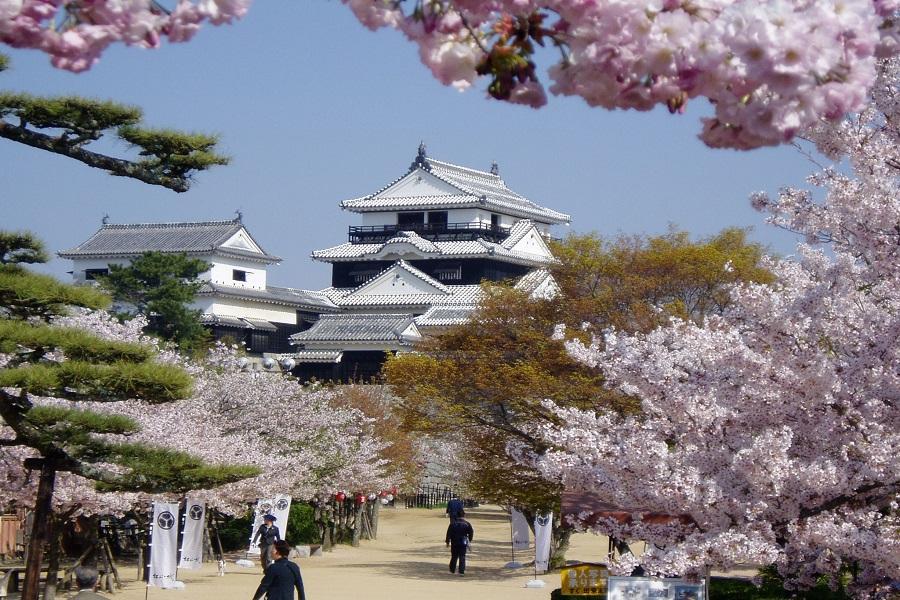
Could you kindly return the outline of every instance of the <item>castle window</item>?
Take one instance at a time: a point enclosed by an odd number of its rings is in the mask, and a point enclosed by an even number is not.
[[[432,211],[428,213],[428,223],[435,225],[446,225],[448,222],[448,211]]]
[[[424,220],[425,212],[402,212],[398,214],[398,218],[397,222],[398,226],[409,225],[417,225],[424,224]]]
[[[85,281],[94,281],[99,277],[103,277],[109,275],[109,270],[106,268],[99,268],[95,269],[85,269]]]
[[[248,272],[243,270],[233,269],[232,277],[233,281],[243,282],[247,282],[247,276]]]

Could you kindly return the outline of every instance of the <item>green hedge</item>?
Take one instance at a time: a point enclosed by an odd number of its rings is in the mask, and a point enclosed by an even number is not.
[[[315,544],[320,542],[318,531],[313,519],[314,511],[310,505],[301,501],[294,501],[291,505],[288,523],[287,532],[283,531],[283,524],[279,524],[282,528],[282,536],[292,545]],[[225,521],[219,526],[219,535],[225,552],[244,550],[248,547],[249,537],[251,532],[253,512],[249,512],[241,517],[226,517]]]

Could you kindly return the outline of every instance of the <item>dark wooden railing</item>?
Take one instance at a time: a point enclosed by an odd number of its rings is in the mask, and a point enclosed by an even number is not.
[[[487,223],[473,222],[464,223],[420,223],[389,225],[361,226],[349,226],[349,242],[354,243],[382,243],[396,236],[401,231],[412,231],[424,238],[434,241],[445,241],[472,240],[480,237],[493,242],[498,242],[506,238],[509,234],[509,228]]]

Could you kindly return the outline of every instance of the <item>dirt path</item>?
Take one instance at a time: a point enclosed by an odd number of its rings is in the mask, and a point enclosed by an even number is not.
[[[485,507],[467,512],[476,533],[465,577],[448,573],[449,551],[443,543],[448,522],[442,510],[410,509],[399,508],[381,511],[378,540],[364,542],[357,548],[342,546],[324,556],[298,559],[309,600],[364,598],[368,600],[459,600],[463,598],[499,600],[546,600],[551,590],[559,586],[559,574],[553,573],[542,577],[548,584],[543,590],[524,588],[525,583],[531,578],[527,569],[513,571],[503,567],[510,560],[508,519],[497,507]],[[178,573],[187,586],[182,590],[149,589],[149,600],[179,597],[192,600],[250,600],[261,577],[259,568],[241,568],[229,561],[227,574],[223,577],[216,576],[214,564],[206,564],[201,571]],[[583,534],[574,536],[568,559],[600,561],[605,550],[605,538]],[[122,600],[141,600],[146,590],[140,582],[130,582],[124,592],[113,597]],[[516,557],[522,562],[532,561],[533,553],[529,551]]]

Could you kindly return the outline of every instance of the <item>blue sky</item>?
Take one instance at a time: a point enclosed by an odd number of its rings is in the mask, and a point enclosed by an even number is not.
[[[486,100],[483,81],[464,94],[438,84],[418,59],[416,48],[394,31],[368,32],[335,0],[308,0],[301,2],[257,2],[244,20],[230,27],[205,27],[192,42],[155,50],[115,47],[89,72],[76,75],[53,69],[44,54],[11,50],[12,69],[0,75],[0,89],[46,94],[78,94],[140,105],[148,125],[218,133],[233,164],[200,174],[191,191],[181,194],[109,175],[73,161],[0,139],[0,228],[33,230],[44,238],[53,252],[71,247],[94,233],[106,213],[114,223],[228,219],[240,207],[249,230],[267,250],[285,259],[270,271],[270,283],[315,289],[329,285],[329,265],[310,261],[310,251],[343,242],[357,215],[340,211],[339,201],[373,192],[406,171],[421,139],[435,158],[486,170],[495,159],[508,186],[534,201],[572,215],[572,230],[605,234],[663,233],[671,223],[702,237],[733,225],[754,227],[753,237],[781,255],[792,252],[797,239],[768,225],[749,205],[748,194],[759,189],[775,193],[783,185],[802,186],[813,166],[791,147],[744,152],[709,150],[696,138],[699,117],[709,110],[704,101],[695,101],[684,116],[671,116],[664,110],[646,113],[593,110],[579,100],[552,97],[547,107],[537,110]],[[57,258],[46,269],[62,277],[72,265]]]

